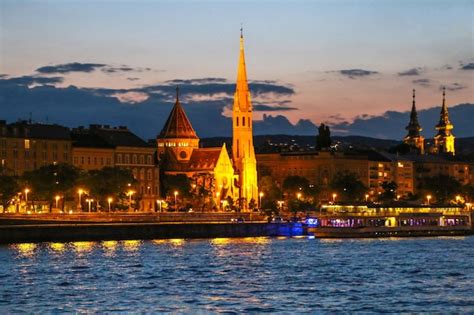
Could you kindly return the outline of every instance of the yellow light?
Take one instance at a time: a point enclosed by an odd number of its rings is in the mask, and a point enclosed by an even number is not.
[[[31,191],[27,188],[25,189],[24,190],[25,194],[27,194]]]
[[[301,193],[297,193],[297,198],[300,199],[302,195]]]
[[[259,194],[260,197],[263,197],[264,195],[263,191],[262,193],[261,191]]]
[[[83,189],[79,189],[78,192],[79,195],[81,195],[85,192],[84,191]]]
[[[55,198],[55,199],[57,202],[60,198],[60,196],[56,195]]]
[[[458,195],[455,197],[457,202],[459,202],[461,198],[461,197],[462,196]]]
[[[178,191],[174,191],[174,195],[177,196],[178,195]]]
[[[107,199],[108,203],[111,203],[113,200],[114,199],[110,197]]]

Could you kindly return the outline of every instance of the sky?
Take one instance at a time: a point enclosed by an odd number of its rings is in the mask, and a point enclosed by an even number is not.
[[[0,8],[0,78],[11,86],[19,77],[28,89],[18,94],[33,92],[35,97],[44,97],[46,86],[54,93],[70,91],[72,86],[84,93],[103,96],[106,100],[93,99],[105,116],[104,104],[114,97],[117,102],[108,109],[112,114],[121,110],[112,107],[125,105],[142,111],[153,106],[163,106],[168,111],[172,96],[171,88],[179,83],[184,94],[183,101],[196,112],[214,105],[221,115],[228,116],[232,105],[232,85],[236,78],[240,27],[244,29],[247,75],[253,86],[256,121],[272,115],[282,115],[295,125],[301,120],[317,124],[324,122],[334,125],[351,123],[359,118],[380,116],[389,111],[408,111],[411,106],[412,88],[417,89],[417,107],[424,110],[441,104],[441,86],[446,86],[448,105],[474,102],[474,26],[473,21],[474,3],[469,1],[161,1],[22,1],[2,0]],[[55,105],[52,97],[37,103],[44,107],[33,110],[10,91],[0,94],[1,103],[17,104],[17,117],[33,112],[37,117],[60,105],[62,114],[48,113],[49,118],[57,122],[68,121],[68,105],[87,108],[91,104],[64,101]],[[164,119],[160,111],[156,109],[156,126],[157,131]],[[118,117],[106,123],[131,123]]]

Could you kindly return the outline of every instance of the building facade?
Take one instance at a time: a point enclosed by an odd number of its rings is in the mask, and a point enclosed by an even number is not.
[[[64,163],[71,164],[71,153],[72,143],[70,134],[68,128],[57,125],[41,124],[24,121],[8,124],[4,121],[0,121],[0,167],[3,174],[10,175],[21,176],[25,172],[34,170],[46,165]]]

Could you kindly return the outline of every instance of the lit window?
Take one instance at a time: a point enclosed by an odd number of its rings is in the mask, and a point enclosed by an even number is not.
[[[24,148],[26,149],[30,149],[30,140],[26,139],[24,141]]]

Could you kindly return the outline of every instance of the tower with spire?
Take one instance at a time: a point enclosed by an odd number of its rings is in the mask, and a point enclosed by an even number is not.
[[[249,203],[253,198],[254,204],[258,199],[258,186],[255,151],[253,143],[252,114],[252,108],[251,97],[248,85],[246,70],[244,51],[244,42],[243,33],[241,27],[240,42],[240,49],[236,87],[234,98],[232,117],[233,125],[233,139],[232,154],[234,166],[238,176],[239,198],[241,202],[241,206],[244,210],[248,208]]]
[[[455,153],[455,138],[451,130],[454,128],[449,119],[449,116],[446,104],[445,95],[445,89],[443,86],[443,97],[441,110],[440,115],[440,119],[436,127],[437,133],[434,139],[434,148],[436,152],[441,153],[446,153],[454,155]]]
[[[413,89],[412,103],[412,107],[411,111],[409,124],[404,128],[409,132],[404,138],[404,142],[412,147],[417,148],[420,154],[424,154],[424,137],[420,133],[422,129],[418,121],[417,113],[416,108],[415,93],[415,89]]]
[[[193,128],[179,100],[179,89],[177,86],[176,91],[176,100],[173,108],[163,128],[157,138],[158,150],[158,158],[160,159],[166,151],[173,153],[175,159],[182,162],[189,161],[193,150],[199,148],[199,138]]]

